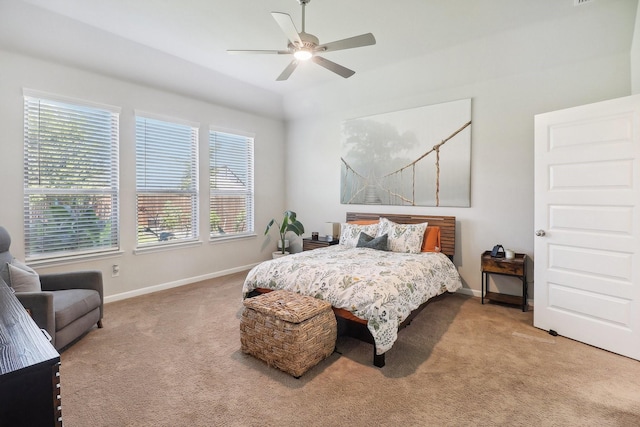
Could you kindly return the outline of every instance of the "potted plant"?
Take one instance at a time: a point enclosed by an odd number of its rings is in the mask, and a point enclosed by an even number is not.
[[[301,236],[304,232],[304,227],[302,223],[297,220],[295,212],[287,210],[284,214],[282,221],[279,224],[274,218],[269,222],[265,230],[265,235],[267,235],[274,224],[278,227],[279,237],[279,251],[274,252],[274,257],[286,255],[289,252],[285,251],[287,247],[286,232],[292,232],[298,236]]]

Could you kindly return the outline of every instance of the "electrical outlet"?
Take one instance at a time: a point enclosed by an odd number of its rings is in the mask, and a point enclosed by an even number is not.
[[[119,277],[120,269],[119,265],[115,264],[112,267],[112,277],[117,277],[118,275]]]

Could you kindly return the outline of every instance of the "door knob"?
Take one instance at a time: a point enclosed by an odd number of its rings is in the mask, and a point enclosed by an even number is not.
[[[541,230],[537,230],[535,233],[536,236],[541,237],[546,235],[545,231],[540,229]]]

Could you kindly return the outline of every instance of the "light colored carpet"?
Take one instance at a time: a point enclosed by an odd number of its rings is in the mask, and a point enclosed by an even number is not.
[[[382,369],[372,366],[372,346],[349,338],[338,338],[337,347],[342,354],[335,353],[297,380],[239,351],[242,273],[106,305],[103,329],[95,329],[63,353],[61,372],[63,415],[65,427],[132,426],[316,426],[326,425],[435,426],[491,425],[520,426],[640,426],[640,362],[560,337],[553,337],[532,326],[532,312],[490,304],[481,305],[479,299],[455,294],[429,305],[408,327],[400,332],[398,341],[386,356],[387,365]]]

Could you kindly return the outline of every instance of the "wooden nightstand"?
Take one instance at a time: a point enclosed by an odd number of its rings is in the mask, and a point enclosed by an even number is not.
[[[303,251],[306,251],[338,244],[339,240],[338,239],[328,240],[325,236],[321,236],[318,240],[314,240],[310,238],[303,238]]]
[[[522,311],[527,311],[528,307],[527,302],[528,285],[526,279],[526,254],[515,254],[515,259],[497,258],[490,257],[490,251],[485,251],[482,255],[481,259],[482,279],[482,305],[486,299],[497,302],[521,306]],[[496,292],[489,292],[489,274],[494,274],[517,277],[522,281],[522,296],[504,294]]]

